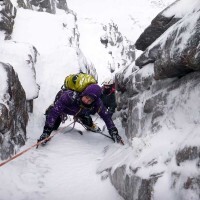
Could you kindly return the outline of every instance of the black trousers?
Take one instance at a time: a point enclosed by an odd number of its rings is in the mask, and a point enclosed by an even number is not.
[[[80,116],[78,117],[83,124],[87,126],[92,127],[93,123],[93,121],[91,117],[92,116],[86,115],[88,116]]]

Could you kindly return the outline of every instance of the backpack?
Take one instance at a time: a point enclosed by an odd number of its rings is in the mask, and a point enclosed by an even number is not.
[[[97,82],[93,76],[85,73],[80,73],[76,74],[72,74],[66,77],[64,81],[64,88],[67,89],[73,90],[77,92],[81,92],[85,90],[85,88],[91,84],[96,84]]]

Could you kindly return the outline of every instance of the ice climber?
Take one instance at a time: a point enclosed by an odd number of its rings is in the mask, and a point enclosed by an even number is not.
[[[90,115],[91,114],[98,113],[99,115],[104,121],[107,127],[109,133],[113,140],[118,143],[122,141],[121,137],[119,136],[118,131],[111,117],[100,98],[101,94],[101,87],[96,84],[91,84],[84,89],[83,92],[77,92],[73,90],[67,89],[69,90],[62,90],[57,94],[53,105],[49,108],[47,113],[46,120],[43,132],[38,141],[38,142],[43,140],[49,137],[53,130],[56,130],[59,126],[63,118],[63,116],[70,115],[74,116],[74,118],[80,120],[82,124],[86,126],[88,130],[96,132],[96,131],[100,131],[100,128],[94,124]]]
[[[115,95],[115,87],[114,83],[113,78],[108,77],[108,78],[105,79],[103,83],[101,99],[104,105],[107,109],[108,113],[112,116],[115,111],[116,107],[117,107]]]

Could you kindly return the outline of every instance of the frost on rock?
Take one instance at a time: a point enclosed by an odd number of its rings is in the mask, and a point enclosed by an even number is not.
[[[26,98],[24,89],[23,89],[16,73],[11,65],[0,63],[0,86],[1,84],[0,93],[0,159],[6,159],[16,152],[17,148],[25,144],[26,136],[26,127],[28,120],[28,115],[26,105]]]

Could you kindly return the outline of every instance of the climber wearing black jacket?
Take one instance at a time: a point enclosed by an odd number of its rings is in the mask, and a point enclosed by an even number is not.
[[[104,105],[108,110],[108,111],[111,115],[112,116],[115,111],[116,106],[117,107],[115,95],[115,89],[114,82],[112,78],[106,78],[104,82],[103,83],[101,99]]]

